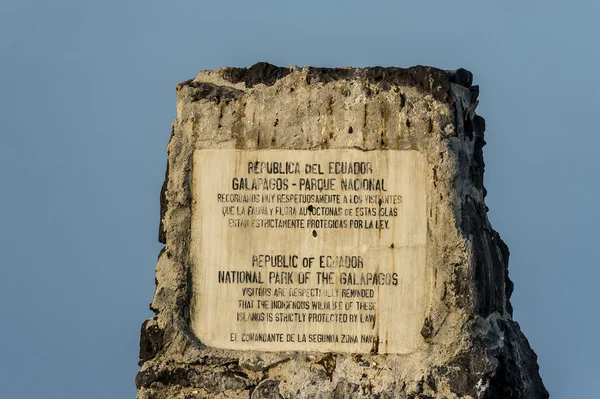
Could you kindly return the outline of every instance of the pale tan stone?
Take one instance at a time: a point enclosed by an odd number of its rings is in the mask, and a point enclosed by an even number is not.
[[[264,398],[504,398],[508,386],[512,399],[548,398],[538,373],[536,357],[513,318],[509,299],[513,288],[508,276],[508,249],[487,220],[483,182],[484,120],[475,114],[478,90],[472,87],[472,76],[464,70],[446,71],[428,67],[351,69],[281,68],[259,63],[250,69],[228,68],[202,72],[194,79],[177,85],[177,116],[169,144],[168,174],[162,191],[160,240],[165,244],[156,268],[157,287],[151,307],[157,315],[143,324],[140,355],[142,367],[136,379],[140,399],[245,397]],[[352,249],[369,260],[365,268],[377,263],[382,270],[397,270],[401,289],[378,293],[379,317],[373,330],[387,346],[370,347],[357,345],[347,352],[340,346],[263,345],[228,342],[222,338],[239,327],[231,316],[235,310],[236,291],[211,284],[215,271],[228,267],[246,270],[251,254],[295,252],[299,255],[350,252],[347,240],[352,240]],[[286,151],[294,151],[288,158],[323,163],[341,153],[389,165],[380,172],[408,202],[402,204],[392,234],[383,230],[381,239],[370,232],[340,232],[315,229],[317,237],[295,228],[281,233],[225,228],[212,195],[235,175],[242,172],[248,157],[279,157]],[[288,325],[294,333],[325,327]]]

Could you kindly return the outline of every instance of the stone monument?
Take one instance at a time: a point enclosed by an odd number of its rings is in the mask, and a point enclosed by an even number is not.
[[[479,88],[472,84],[472,74],[465,70],[447,71],[421,66],[409,68],[283,68],[260,62],[250,68],[228,68],[201,72],[196,78],[177,85],[177,119],[172,128],[166,177],[161,194],[160,242],[164,243],[156,269],[156,290],[151,306],[156,316],[143,323],[140,344],[141,371],[137,374],[138,399],[263,398],[548,398],[539,374],[536,356],[512,316],[510,298],[513,288],[507,269],[509,250],[487,220],[483,179],[484,120],[475,113]]]

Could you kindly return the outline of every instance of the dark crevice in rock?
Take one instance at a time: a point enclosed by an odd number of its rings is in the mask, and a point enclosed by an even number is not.
[[[487,192],[483,184],[485,168],[485,164],[483,154],[483,148],[486,144],[484,133],[485,131],[485,119],[477,115],[472,120],[474,139],[473,163],[476,170],[472,172],[471,176],[474,184],[476,184],[476,187],[482,189],[484,197],[486,196]]]
[[[200,357],[195,361],[190,363],[190,365],[208,366],[229,367],[239,365],[239,360],[231,357],[221,357],[213,355],[204,355]]]
[[[166,230],[164,224],[164,219],[167,211],[168,203],[166,195],[167,191],[167,186],[169,179],[169,163],[167,160],[167,163],[165,175],[165,179],[162,185],[160,193],[160,218],[158,236],[158,241],[163,244],[166,244]]]
[[[431,338],[433,334],[433,325],[431,320],[430,317],[426,317],[425,319],[420,334],[421,332],[422,337],[425,339]]]
[[[144,362],[153,358],[162,349],[164,333],[156,323],[156,318],[147,320],[142,324],[141,331],[139,354],[140,361],[139,363],[140,367]]]
[[[335,370],[337,364],[336,360],[336,356],[330,353],[328,353],[316,363],[322,366],[330,379],[332,379],[333,374]]]
[[[425,382],[430,389],[435,393],[437,392],[437,385],[436,381],[435,376],[434,374],[430,372],[427,376]]]
[[[464,119],[463,124],[463,129],[466,136],[469,140],[473,140],[473,134],[474,130],[472,121],[469,115],[467,114]]]
[[[237,361],[230,362],[226,365],[228,369],[227,369],[226,373],[230,373],[232,375],[242,379],[242,380],[246,381],[250,380],[250,378],[247,372],[241,367],[240,363],[236,360]],[[249,389],[249,386],[245,388],[245,389]]]
[[[504,295],[504,281],[507,265],[498,252],[499,251],[492,233],[487,226],[486,208],[470,196],[464,199],[462,214],[462,230],[470,239],[472,243],[474,273],[476,296],[474,305],[476,313],[485,318],[494,312],[503,313],[505,304]]]
[[[468,118],[471,127],[474,140],[473,160],[470,166],[470,178],[474,186],[478,189],[484,190],[483,191],[484,198],[487,193],[483,183],[484,178],[485,164],[483,156],[483,147],[487,144],[484,138],[485,124],[485,120],[476,115],[471,124],[471,119]]]

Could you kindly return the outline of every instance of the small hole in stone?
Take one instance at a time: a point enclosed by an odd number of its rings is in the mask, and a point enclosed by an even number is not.
[[[351,127],[348,128],[348,133],[351,134],[353,133],[353,128]]]
[[[391,248],[393,249],[395,246],[393,242],[390,247]]]
[[[294,87],[290,87],[290,92],[294,92],[295,88],[294,90]]]
[[[411,126],[410,120],[408,118],[406,121],[406,126],[409,127]]]
[[[314,229],[312,232],[313,237],[317,237],[317,233]]]
[[[310,205],[307,207],[308,211],[312,213],[314,210],[314,209],[313,205]]]

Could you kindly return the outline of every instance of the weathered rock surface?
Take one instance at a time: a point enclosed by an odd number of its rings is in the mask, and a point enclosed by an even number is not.
[[[514,286],[508,276],[509,249],[488,222],[483,181],[483,155],[485,121],[475,113],[479,88],[472,85],[472,74],[466,70],[446,71],[420,66],[409,68],[283,68],[260,62],[250,68],[229,68],[201,72],[196,78],[177,85],[177,114],[168,148],[167,174],[161,194],[161,214],[159,239],[165,246],[159,257],[156,272],[156,292],[150,308],[157,314],[142,325],[140,348],[141,369],[136,379],[139,399],[253,398],[548,398],[538,372],[537,358],[512,316],[510,297]],[[416,351],[402,355],[299,352],[267,352],[222,350],[204,346],[190,328],[191,269],[190,244],[192,203],[191,178],[194,150],[207,148],[240,149],[305,149],[416,150],[425,155],[428,163],[427,193],[428,235],[427,266],[430,271],[427,312],[421,328],[422,344]]]

